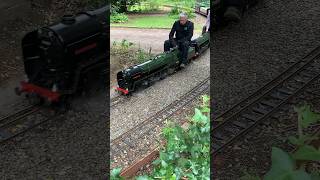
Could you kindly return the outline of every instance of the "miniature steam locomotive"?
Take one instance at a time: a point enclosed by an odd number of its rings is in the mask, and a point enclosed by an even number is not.
[[[69,95],[73,94],[80,89],[83,80],[87,73],[93,70],[107,68],[108,61],[107,59],[109,43],[109,13],[109,7],[106,6],[96,10],[78,13],[76,16],[68,15],[63,16],[61,22],[50,26],[44,27],[26,34],[22,41],[22,46],[24,65],[24,69],[28,80],[21,82],[20,86],[15,89],[17,94],[25,93],[29,97],[45,100],[52,102],[57,102]]]
[[[121,93],[127,95],[136,90],[137,87],[144,86],[148,86],[152,83],[160,79],[164,78],[169,74],[174,73],[179,67],[179,51],[177,47],[170,50],[171,51],[164,52],[158,55],[152,59],[141,64],[130,67],[117,73],[117,78],[118,86],[116,89]],[[195,58],[202,54],[205,50],[209,48],[210,33],[206,32],[191,42],[188,54],[188,60]]]

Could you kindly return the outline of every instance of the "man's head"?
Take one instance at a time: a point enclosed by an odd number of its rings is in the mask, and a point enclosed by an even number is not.
[[[181,25],[182,25],[186,24],[188,17],[186,13],[181,13],[179,16],[179,21]]]

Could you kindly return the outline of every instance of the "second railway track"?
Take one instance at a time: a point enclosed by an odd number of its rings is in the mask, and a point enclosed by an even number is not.
[[[29,106],[12,114],[7,116],[0,119],[0,144],[2,144],[6,142],[11,140],[19,135],[20,135],[50,120],[55,116],[47,112],[47,109],[42,108],[37,106]]]
[[[271,81],[247,98],[235,105],[227,111],[218,116],[214,120],[211,136],[212,148],[212,154],[215,155],[224,150],[227,146],[247,133],[261,122],[271,116],[276,112],[291,99],[295,97],[313,82],[320,77],[320,71],[319,67],[320,57],[320,46],[311,52],[300,61],[297,62],[282,73],[278,77]]]

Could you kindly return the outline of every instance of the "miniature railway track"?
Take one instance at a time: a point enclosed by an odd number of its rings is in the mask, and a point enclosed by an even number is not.
[[[164,121],[172,116],[178,111],[198,97],[205,92],[209,90],[210,82],[210,78],[208,77],[187,93],[172,103],[161,110],[151,117],[145,120],[128,131],[111,141],[111,159],[114,159],[116,157],[123,157],[126,155],[122,152],[130,152],[133,148],[137,148],[138,143],[142,143],[140,140],[147,136],[148,137],[152,136],[152,137],[157,135],[154,131],[156,127],[162,126],[166,122]],[[139,152],[147,150],[145,149],[137,151]],[[141,155],[142,154],[137,154],[133,156]]]
[[[318,64],[320,61],[320,45],[301,60],[295,63],[285,71],[247,98],[238,103],[231,108],[214,119],[214,125],[212,129],[211,140],[213,142],[212,147],[212,153],[215,155],[222,151],[227,146],[247,133],[261,122],[272,116],[276,112],[291,99],[295,97],[314,81],[320,77],[320,70]]]
[[[29,106],[12,114],[7,116],[0,119],[0,144],[4,143],[10,140],[11,140],[17,136],[22,134],[36,127],[45,122],[49,121],[51,119],[45,112],[41,112],[44,110],[37,106]],[[40,116],[38,115],[44,116],[45,117],[41,118],[35,116]]]

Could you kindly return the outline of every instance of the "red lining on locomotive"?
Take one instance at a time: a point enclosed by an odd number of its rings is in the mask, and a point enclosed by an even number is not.
[[[24,92],[35,93],[41,96],[42,97],[46,98],[51,101],[53,102],[57,102],[59,100],[60,94],[56,92],[53,92],[45,88],[40,87],[33,84],[22,81],[21,84],[21,92]]]
[[[96,47],[97,45],[98,44],[95,43],[91,44],[76,50],[75,53],[75,55],[77,55],[87,51]]]
[[[116,90],[123,92],[124,94],[128,94],[130,92],[128,90],[118,87],[116,87]]]

